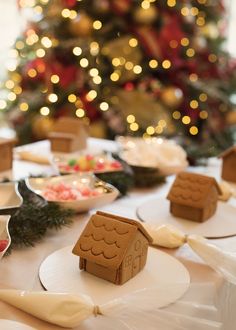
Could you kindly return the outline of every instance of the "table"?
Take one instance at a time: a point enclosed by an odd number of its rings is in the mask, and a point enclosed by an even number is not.
[[[0,264],[0,288],[12,288],[28,290],[42,290],[38,277],[38,270],[41,263],[52,252],[65,246],[74,244],[77,240],[90,215],[90,213],[75,216],[75,220],[69,228],[66,227],[57,232],[53,231],[48,233],[46,237],[38,244],[32,248],[25,248],[15,251],[9,256],[3,259]],[[128,195],[117,200],[113,203],[102,208],[105,211],[132,218],[137,219],[136,212],[136,207],[155,196],[165,196],[173,180],[173,177],[168,177],[166,184],[150,189],[134,189]],[[205,282],[217,282],[221,277],[210,268],[186,245],[184,246],[176,250],[163,250],[179,259],[186,267],[189,271],[191,277],[191,281],[196,283]],[[53,326],[28,315],[6,304],[0,302],[0,318],[14,320],[25,323],[37,329],[49,330],[58,329],[58,327]],[[55,167],[39,165],[15,159],[12,172],[1,173],[1,177],[8,176],[17,179],[27,176],[29,174],[40,174],[44,173],[51,174],[56,174]],[[115,143],[111,141],[90,138],[88,146],[89,150],[100,149],[112,151],[116,151],[117,147]],[[20,149],[26,149],[46,155],[50,154],[49,141],[42,141],[36,143],[16,148],[16,151]],[[232,237],[225,239],[211,240],[218,246],[228,251],[236,252],[236,237]],[[212,174],[219,177],[219,160],[210,160],[206,168],[198,168],[192,169],[207,174]]]

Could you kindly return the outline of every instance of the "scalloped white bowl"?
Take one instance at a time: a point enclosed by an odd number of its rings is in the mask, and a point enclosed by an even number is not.
[[[10,236],[8,227],[10,218],[12,216],[8,215],[0,215],[0,243],[3,240],[7,240],[8,242],[6,246],[3,251],[0,251],[0,261],[4,255],[9,247],[11,243],[11,238]]]
[[[43,198],[47,200],[44,196],[43,192],[49,184],[55,184],[64,183],[72,186],[76,186],[77,184],[82,182],[86,185],[93,187],[97,184],[104,188],[104,192],[97,196],[90,197],[79,200],[63,201],[60,200],[56,201],[47,201],[53,203],[58,203],[62,208],[72,209],[79,213],[88,211],[91,209],[103,206],[112,202],[118,197],[119,191],[113,186],[95,178],[92,174],[72,174],[70,175],[59,176],[48,178],[30,178],[26,179],[26,183],[28,188],[35,193],[39,195]]]
[[[0,214],[10,214],[22,205],[23,201],[23,199],[20,194],[18,190],[18,183],[11,182],[7,182],[5,183],[0,183]]]

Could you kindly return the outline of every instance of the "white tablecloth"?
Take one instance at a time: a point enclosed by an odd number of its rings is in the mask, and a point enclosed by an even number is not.
[[[54,251],[63,247],[74,244],[77,240],[91,214],[87,213],[76,216],[75,220],[69,228],[66,227],[57,232],[53,231],[49,232],[44,239],[33,248],[24,248],[15,251],[9,256],[0,261],[0,288],[12,288],[28,290],[42,290],[38,275],[39,266],[45,258]],[[136,212],[136,208],[144,202],[156,196],[165,196],[174,177],[169,177],[166,184],[150,189],[134,189],[126,196],[119,199],[113,203],[102,208],[102,210],[137,219]],[[186,244],[177,250],[165,250],[180,260],[186,267],[190,274],[192,282],[215,282],[219,279],[219,275],[212,270],[197,256],[193,252]],[[45,323],[1,302],[0,303],[0,319],[8,319],[20,321],[38,329],[57,329],[59,328]],[[28,162],[17,160],[14,161],[13,172],[1,173],[1,177],[8,176],[18,179],[26,176],[29,174],[55,173],[55,169],[49,166],[42,166]],[[110,141],[93,139],[89,139],[89,149],[94,150],[103,149],[112,151],[116,151],[116,145]],[[21,147],[22,148],[32,150],[45,155],[50,153],[48,140]],[[236,237],[232,237],[225,239],[211,240],[217,245],[229,251],[236,251]],[[219,176],[219,163],[216,159],[209,162],[208,168],[200,168],[194,169],[206,174]]]

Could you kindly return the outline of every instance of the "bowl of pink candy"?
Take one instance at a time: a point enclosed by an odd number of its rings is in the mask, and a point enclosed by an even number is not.
[[[111,185],[97,179],[94,175],[87,173],[79,173],[77,174],[73,174],[48,178],[30,178],[26,179],[26,183],[29,189],[42,197],[49,202],[56,203],[65,208],[72,209],[78,212],[85,212],[93,208],[97,208],[110,203],[116,199],[119,194],[119,191]]]
[[[105,154],[92,155],[90,154],[83,154],[75,156],[64,156],[55,158],[54,161],[60,173],[66,174],[73,173],[83,172],[102,173],[110,172],[123,171],[123,168],[120,162]]]
[[[0,215],[0,259],[3,257],[7,250],[10,245],[11,241],[10,234],[9,236],[8,224],[10,219],[10,215]]]

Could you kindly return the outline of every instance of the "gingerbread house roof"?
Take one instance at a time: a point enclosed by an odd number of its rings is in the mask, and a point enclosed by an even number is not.
[[[132,240],[139,229],[151,244],[152,239],[143,227],[138,221],[128,219],[101,212],[98,212],[94,215],[93,215],[83,231],[72,252],[77,255],[85,259],[106,267],[113,269],[118,269],[123,260],[126,252],[132,242]]]
[[[75,135],[80,134],[81,130],[86,130],[85,125],[81,120],[77,118],[67,117],[60,117],[55,123],[53,128],[52,133],[63,134],[63,133],[66,135]]]
[[[0,145],[8,145],[15,146],[13,145],[17,143],[17,139],[15,138],[9,139],[0,137]]]
[[[236,146],[233,146],[229,148],[219,155],[219,158],[224,158],[233,153],[236,153]]]
[[[214,178],[194,173],[183,172],[178,174],[175,180],[167,197],[167,199],[174,203],[181,205],[193,207],[198,208],[204,208],[207,202],[207,197],[211,187],[215,186],[220,196],[221,192],[222,193],[220,188],[218,184]]]

